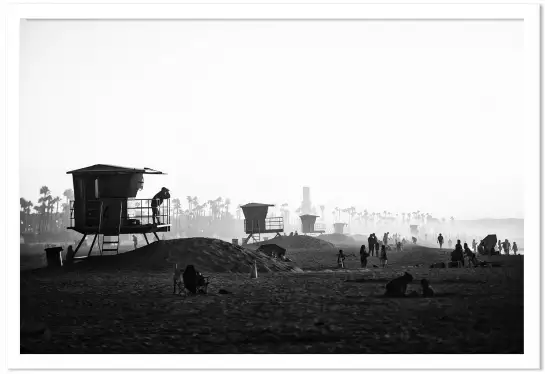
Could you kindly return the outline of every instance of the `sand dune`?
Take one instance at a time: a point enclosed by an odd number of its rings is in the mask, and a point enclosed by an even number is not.
[[[261,253],[216,239],[198,237],[194,238],[167,240],[156,242],[141,248],[114,256],[92,256],[76,266],[80,267],[130,269],[172,269],[175,263],[182,268],[189,264],[194,265],[200,272],[229,273],[249,273],[252,265],[256,262],[259,272],[273,272],[280,271],[295,272],[302,271],[291,263],[273,259]]]

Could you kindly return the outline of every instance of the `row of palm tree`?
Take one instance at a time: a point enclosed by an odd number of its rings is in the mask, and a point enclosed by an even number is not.
[[[42,186],[39,191],[40,197],[36,205],[30,200],[20,197],[21,219],[22,232],[28,232],[31,228],[32,210],[34,210],[34,215],[38,218],[33,229],[40,231],[51,231],[60,229],[60,228],[67,217],[69,220],[69,200],[73,199],[73,191],[70,189],[65,190],[63,195],[66,199],[65,203],[62,202],[61,197],[52,195],[50,189],[46,186]],[[61,209],[58,208],[61,203]]]

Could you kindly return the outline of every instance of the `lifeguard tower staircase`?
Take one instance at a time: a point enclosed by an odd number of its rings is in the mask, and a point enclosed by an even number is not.
[[[343,234],[344,228],[344,227],[348,225],[345,223],[334,223],[334,233],[337,234]]]
[[[147,168],[140,169],[98,164],[89,167],[66,172],[73,175],[74,195],[74,200],[70,202],[70,224],[68,228],[84,235],[76,247],[74,255],[78,252],[87,235],[95,235],[87,255],[90,256],[96,241],[101,255],[105,252],[112,252],[119,253],[120,234],[143,234],[147,244],[149,243],[146,233],[153,233],[158,240],[157,232],[170,232],[170,198],[164,199],[162,204],[158,208],[157,215],[153,216],[152,199],[136,199],[137,192],[143,188],[143,174],[158,174],[165,175],[165,173]]]
[[[248,236],[246,242],[251,238],[256,242],[261,240],[261,234],[270,233],[276,233],[275,237],[280,236],[280,232],[284,232],[284,226],[283,217],[271,217],[267,218],[268,208],[275,206],[272,204],[251,203],[241,206],[245,218],[244,223],[245,232]]]
[[[325,225],[322,223],[316,223],[316,219],[320,216],[307,214],[305,215],[301,215],[300,218],[302,223],[302,227],[301,230],[303,234],[318,234],[325,233]]]

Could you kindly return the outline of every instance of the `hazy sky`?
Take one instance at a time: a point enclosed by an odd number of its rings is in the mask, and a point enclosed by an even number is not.
[[[440,217],[453,215],[458,218],[523,218],[523,22],[511,21],[183,21],[24,21],[21,28],[20,195],[37,203],[39,187],[46,184],[56,196],[73,185],[66,171],[101,163],[135,167],[149,167],[168,172],[169,176],[147,176],[140,197],[152,197],[163,185],[169,187],[173,197],[181,197],[184,208],[186,195],[198,196],[201,201],[229,196],[234,205],[253,201],[280,204],[287,202],[294,209],[301,203],[303,186],[310,186],[313,205],[325,204],[329,217],[334,206],[383,211],[426,211]]]

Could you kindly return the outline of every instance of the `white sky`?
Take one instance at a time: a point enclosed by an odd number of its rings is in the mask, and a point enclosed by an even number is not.
[[[219,196],[230,197],[234,206],[252,201],[277,204],[288,203],[293,210],[301,203],[303,186],[310,186],[312,203],[325,205],[329,216],[335,206],[382,211],[425,211],[440,217],[453,215],[458,218],[523,218],[523,22],[511,21],[220,21],[24,21],[21,28],[21,80],[20,145],[21,195],[37,203],[40,187],[45,184],[58,196],[73,183],[66,171],[101,163],[135,167],[149,167],[168,172],[169,176],[147,176],[141,197],[151,197],[164,185],[187,206],[186,195],[198,196],[202,202]]]

